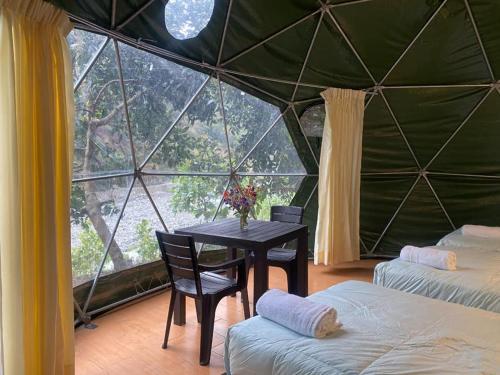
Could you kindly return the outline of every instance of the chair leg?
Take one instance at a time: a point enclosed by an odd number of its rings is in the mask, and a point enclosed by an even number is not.
[[[217,303],[211,296],[204,296],[202,299],[202,315],[200,349],[200,365],[205,366],[209,364],[210,362],[212,343],[214,326],[215,314]]]
[[[250,269],[252,265],[252,259],[250,255],[250,251],[249,250],[245,250],[245,259],[246,273],[247,279],[248,281],[248,277]]]
[[[166,326],[164,340],[162,347],[162,348],[166,350],[168,341],[169,333],[173,316],[174,308],[176,297],[176,293],[173,289],[171,292],[171,296],[168,313]]]
[[[237,248],[227,248],[226,253],[226,259],[228,260],[232,260],[236,259],[237,255]],[[232,267],[232,268],[227,269],[226,274],[227,278],[234,279],[236,274],[236,267]],[[230,295],[232,296],[230,297],[236,297],[236,293],[234,293]]]
[[[198,299],[195,299],[195,303],[197,318],[197,322],[200,323],[201,323],[202,319],[202,301]]]
[[[244,311],[244,315],[245,319],[249,319],[250,317],[250,312],[249,303],[248,292],[247,288],[241,290],[241,297],[243,305]]]

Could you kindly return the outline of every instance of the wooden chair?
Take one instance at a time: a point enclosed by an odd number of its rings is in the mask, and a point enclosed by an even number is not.
[[[296,260],[296,250],[285,248],[273,248],[267,252],[267,262],[269,266],[282,268],[286,273],[287,277],[288,291],[290,293],[295,293],[297,289]],[[272,206],[271,209],[270,221],[276,221],[290,223],[302,224],[304,211],[303,207],[291,206]],[[253,262],[253,252],[251,255]]]
[[[201,322],[200,365],[208,365],[210,360],[216,307],[222,298],[241,291],[244,305],[245,320],[250,317],[247,290],[247,280],[244,257],[216,265],[206,265],[198,264],[197,255],[192,236],[170,234],[158,231],[156,233],[162,257],[165,263],[171,283],[171,297],[166,326],[163,348],[166,349],[174,310],[174,306],[176,298],[192,297],[197,301],[197,307],[201,305]],[[237,280],[232,279],[212,272],[226,269],[236,267],[238,271]]]

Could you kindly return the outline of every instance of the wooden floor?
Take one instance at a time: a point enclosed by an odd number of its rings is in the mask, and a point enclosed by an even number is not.
[[[92,330],[81,328],[76,329],[76,374],[81,375],[108,374],[125,375],[174,374],[220,374],[224,372],[223,363],[224,341],[227,328],[231,325],[243,320],[243,310],[239,294],[236,298],[226,298],[220,302],[216,317],[211,364],[207,367],[199,367],[199,330],[193,300],[188,298],[186,325],[181,327],[173,325],[170,334],[169,347],[166,351],[161,348],[170,292],[166,292],[161,294],[102,316],[94,321],[99,327]],[[318,291],[340,282],[352,279],[372,282],[373,268],[378,261],[374,260],[363,260],[356,263],[333,269],[321,266],[309,265],[309,294]],[[286,289],[286,275],[281,269],[271,268],[270,277],[270,287]],[[249,286],[253,285],[250,275]]]

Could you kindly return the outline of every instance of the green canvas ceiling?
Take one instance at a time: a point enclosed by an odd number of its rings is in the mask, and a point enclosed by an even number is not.
[[[368,90],[364,127],[361,202],[361,243],[364,254],[374,256],[396,256],[405,243],[420,245],[435,243],[441,236],[466,223],[500,225],[500,96],[497,78],[500,74],[500,2],[492,0],[364,0],[342,1],[286,0],[216,0],[212,17],[206,28],[195,38],[178,41],[167,32],[164,22],[165,0],[50,0],[67,11],[78,27],[104,34],[194,69],[220,76],[221,80],[279,106],[284,113],[283,117],[308,174],[295,198],[297,204],[308,204],[306,218],[313,238],[317,206],[317,163],[321,138],[305,137],[299,118],[309,107],[323,103],[319,93],[328,86]]]

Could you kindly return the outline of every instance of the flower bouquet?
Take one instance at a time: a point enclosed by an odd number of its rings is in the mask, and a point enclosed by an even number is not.
[[[256,204],[257,198],[257,193],[255,187],[251,185],[244,187],[237,185],[236,187],[226,190],[223,195],[223,199],[224,203],[232,208],[239,215],[240,221],[240,227],[243,231],[248,229],[248,217],[250,213],[255,218],[253,214],[252,207]]]

